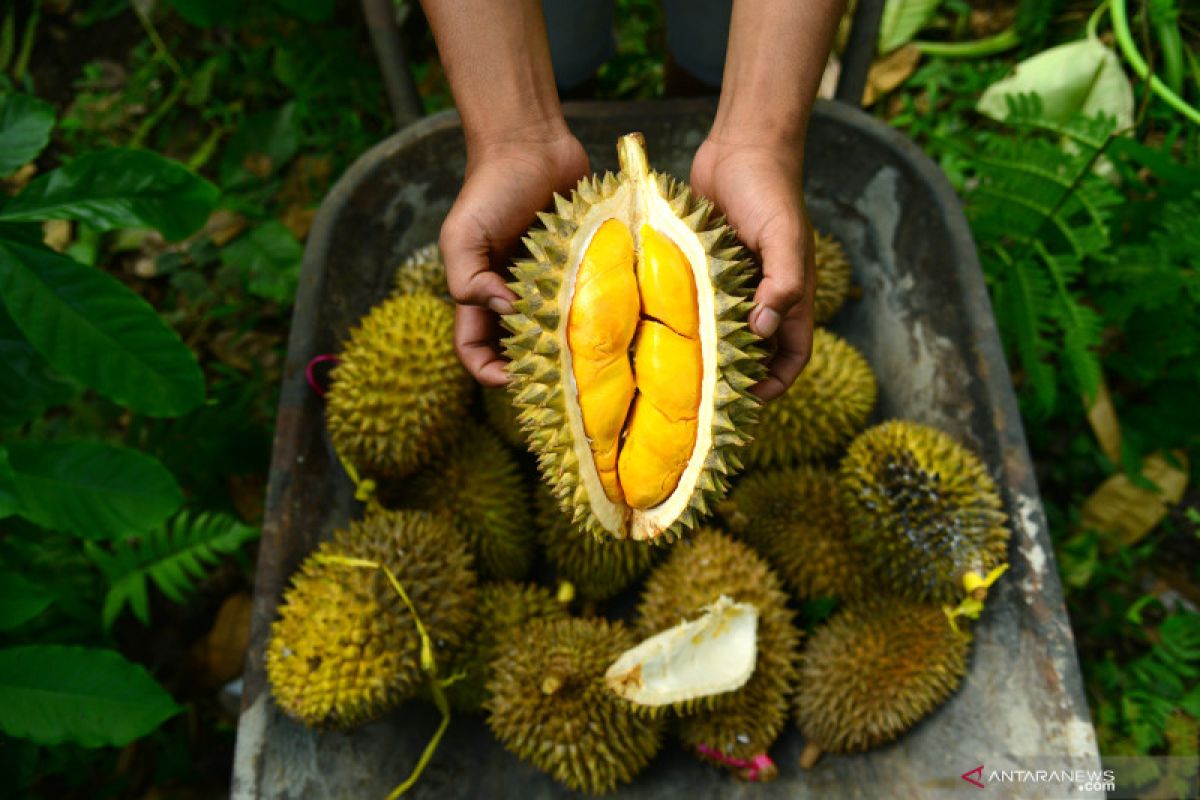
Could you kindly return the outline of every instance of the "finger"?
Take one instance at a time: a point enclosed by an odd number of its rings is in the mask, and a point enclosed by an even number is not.
[[[453,210],[443,225],[439,240],[439,245],[446,268],[447,281],[451,295],[457,303],[490,308],[497,314],[513,313],[512,303],[517,297],[506,285],[503,278],[492,269],[490,243],[478,223],[462,221],[467,218]]]
[[[810,359],[813,339],[812,295],[810,291],[792,308],[779,326],[776,350],[767,365],[768,373],[765,379],[752,387],[751,391],[765,401],[771,400],[785,393],[803,370]]]
[[[807,289],[806,259],[811,259],[812,246],[811,231],[798,218],[775,226],[773,230],[766,232],[759,243],[763,262],[763,277],[755,293],[756,306],[749,319],[751,329],[763,338],[773,335],[791,310],[804,296]]]
[[[475,306],[458,304],[456,308],[455,337],[455,348],[459,358],[470,374],[484,386],[504,386],[508,380],[506,369],[507,361],[501,354],[498,343],[502,332],[497,316],[489,310]]]

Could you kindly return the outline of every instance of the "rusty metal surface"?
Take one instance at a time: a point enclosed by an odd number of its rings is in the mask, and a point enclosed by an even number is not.
[[[1011,569],[995,590],[977,630],[970,675],[956,697],[898,742],[863,756],[825,758],[811,771],[797,769],[802,737],[791,729],[773,750],[781,776],[769,785],[741,785],[668,745],[650,769],[618,794],[622,797],[763,798],[937,797],[978,791],[958,777],[982,762],[990,769],[1021,768],[1037,757],[1057,768],[1097,768],[1098,757],[1050,542],[1010,381],[972,241],[957,200],[941,173],[902,135],[848,107],[822,103],[815,111],[808,144],[806,190],[814,223],[844,241],[864,298],[841,313],[833,326],[862,350],[880,377],[879,418],[898,416],[934,424],[961,438],[981,454],[1001,486],[1012,525]],[[282,393],[256,587],[252,635],[232,790],[235,799],[381,798],[407,774],[437,723],[433,710],[412,702],[382,721],[349,734],[314,734],[285,719],[272,704],[264,679],[263,649],[286,578],[315,543],[355,512],[351,493],[325,442],[320,401],[305,385],[303,367],[315,354],[331,352],[354,321],[386,294],[393,268],[405,253],[434,238],[459,185],[466,158],[456,116],[431,117],[381,143],[352,167],[323,202],[305,256]],[[645,131],[653,165],[684,178],[714,110],[706,101],[648,104],[590,104],[568,107],[568,116],[598,169],[616,169],[614,141],[628,130]],[[553,798],[571,794],[499,748],[480,719],[458,717],[412,798]],[[1043,785],[1006,786],[1031,797],[1055,795]]]

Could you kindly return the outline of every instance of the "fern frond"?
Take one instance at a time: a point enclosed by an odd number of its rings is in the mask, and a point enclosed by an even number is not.
[[[1101,339],[1103,320],[1093,309],[1078,302],[1068,286],[1081,270],[1080,262],[1069,256],[1054,256],[1039,242],[1035,242],[1034,248],[1051,279],[1055,292],[1054,315],[1064,335],[1064,352],[1068,369],[1076,388],[1090,401],[1099,389],[1101,374],[1099,357],[1096,351]]]
[[[135,544],[118,545],[112,552],[89,542],[88,553],[109,584],[102,612],[103,625],[108,629],[127,605],[143,624],[149,624],[148,580],[173,602],[182,603],[193,589],[197,580],[205,576],[208,567],[216,563],[223,554],[230,554],[259,535],[259,530],[223,514],[183,512],[142,538]]]
[[[1047,311],[1051,308],[1053,290],[1045,275],[1035,264],[1023,259],[1015,259],[1005,248],[997,246],[989,251],[998,261],[1001,268],[989,270],[997,275],[997,305],[1008,324],[1002,326],[1002,330],[1010,332],[1023,369],[1041,414],[1045,414],[1053,409],[1057,395],[1055,376],[1049,360],[1053,351],[1049,338],[1053,328]],[[985,255],[985,266],[989,260]]]

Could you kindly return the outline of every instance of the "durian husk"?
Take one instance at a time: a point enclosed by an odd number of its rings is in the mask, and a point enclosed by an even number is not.
[[[369,475],[403,478],[433,460],[450,440],[469,407],[473,383],[454,352],[454,312],[447,304],[428,295],[391,296],[372,309],[350,333],[335,368],[331,372],[331,386],[326,398],[327,425],[333,445],[339,456]]]
[[[421,665],[421,639],[411,612],[380,570],[332,563],[327,559],[346,558],[371,560],[387,566],[403,586],[433,642],[435,661],[445,664],[464,641],[473,624],[477,579],[465,544],[446,519],[421,512],[370,510],[363,519],[339,531],[305,560],[285,596],[267,648],[267,672],[276,700],[285,713],[312,727],[342,729],[380,717],[395,704],[414,695],[429,680]]]
[[[908,421],[888,421],[865,432],[856,439],[843,459],[839,473],[840,491],[852,537],[871,569],[891,591],[916,600],[956,603],[965,595],[963,580],[969,573],[981,578],[1006,560],[1009,534],[996,485],[979,458],[943,431]]]
[[[455,658],[442,672],[444,678],[462,674],[446,688],[447,699],[456,710],[471,713],[481,711],[488,696],[486,685],[491,679],[491,666],[500,648],[519,628],[536,619],[559,619],[568,617],[567,607],[547,588],[531,584],[506,581],[483,584],[480,588],[476,610],[476,623],[471,634]]]
[[[642,639],[691,618],[724,595],[736,602],[753,604],[759,611],[756,671],[741,689],[676,705],[678,735],[691,750],[701,743],[733,759],[749,759],[765,752],[784,729],[789,713],[789,698],[795,685],[797,648],[800,639],[780,581],[763,558],[746,545],[712,529],[701,529],[692,537],[675,545],[666,561],[649,575],[638,610],[636,627]]]
[[[606,793],[633,779],[653,759],[662,744],[663,720],[638,715],[608,691],[604,681],[605,670],[620,654],[635,644],[634,636],[623,624],[598,618],[535,621],[517,630],[501,647],[492,667],[492,679],[489,683],[488,724],[504,747],[573,790],[596,794]]]
[[[851,267],[840,242],[833,237],[817,231],[815,235],[815,249],[814,258],[817,272],[814,302],[814,320],[817,325],[825,325],[834,317],[844,304],[850,292],[852,276]]]
[[[893,740],[941,705],[955,692],[967,670],[971,635],[965,627],[954,627],[942,607],[881,596],[842,608],[812,635],[802,654],[796,701],[797,722],[806,739],[806,751],[845,753],[865,751]]]
[[[826,597],[853,600],[865,595],[873,581],[863,558],[852,540],[841,504],[836,473],[813,464],[779,471],[753,472],[743,476],[720,510],[734,535],[748,543],[767,559],[797,599],[804,600]]]
[[[454,303],[449,291],[445,270],[445,266],[437,243],[433,242],[418,248],[408,255],[395,270],[393,281],[393,295],[427,295],[435,297],[447,303]]]
[[[493,433],[478,422],[467,420],[462,423],[457,433],[434,464],[414,475],[400,486],[400,504],[445,513],[470,547],[480,576],[494,580],[518,580],[526,576],[533,562],[535,533],[530,508],[529,489],[513,454]]]
[[[755,440],[745,452],[746,465],[762,468],[791,466],[838,456],[856,435],[865,428],[877,396],[876,380],[867,361],[853,346],[829,331],[819,328],[814,331],[812,355],[806,368],[786,392],[764,407],[759,421],[752,431]]]
[[[611,599],[647,572],[655,560],[659,549],[647,542],[599,537],[572,521],[571,516],[563,512],[547,487],[540,483],[535,493],[538,535],[547,559],[560,579],[569,581],[580,598],[600,602]]]
[[[514,406],[509,392],[504,387],[485,387],[482,392],[484,414],[491,427],[508,445],[521,450],[527,449],[523,432],[518,419],[518,409]]]
[[[538,456],[540,471],[564,510],[589,531],[615,537],[669,541],[698,524],[727,492],[729,477],[742,466],[736,451],[750,441],[746,432],[755,419],[758,400],[748,391],[764,373],[761,348],[745,322],[753,305],[746,284],[753,274],[750,260],[734,234],[709,201],[693,193],[687,185],[648,168],[639,134],[622,137],[618,148],[623,167],[620,173],[582,179],[569,199],[555,195],[555,212],[539,214],[540,224],[523,240],[532,257],[517,261],[512,268],[516,313],[503,318],[512,335],[504,340],[514,401],[531,450]],[[715,339],[705,346],[704,358],[710,359],[699,412],[700,425],[692,457],[672,495],[650,510],[631,514],[604,498],[579,417],[565,332],[573,281],[568,269],[577,262],[589,237],[620,194],[639,190],[641,186],[661,198],[675,222],[694,233],[706,259],[703,267],[712,286],[713,318],[701,317],[701,340]]]

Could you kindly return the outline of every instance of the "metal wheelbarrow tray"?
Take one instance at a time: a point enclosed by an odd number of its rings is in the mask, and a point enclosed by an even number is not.
[[[812,771],[797,768],[803,737],[791,727],[771,751],[781,772],[774,783],[746,785],[694,759],[671,741],[648,770],[618,792],[619,797],[757,798],[919,797],[975,791],[958,776],[982,763],[989,769],[1029,768],[1032,760],[1058,768],[1097,768],[1099,761],[1050,542],[1020,419],[974,246],[958,200],[940,171],[904,136],[853,108],[822,102],[815,110],[808,139],[806,193],[813,222],[843,242],[864,296],[841,311],[833,327],[864,352],[880,380],[877,418],[904,417],[943,428],[980,453],[1001,487],[1012,528],[1011,569],[993,592],[976,632],[970,673],[958,695],[897,742],[861,756],[825,756]],[[414,701],[377,723],[347,734],[310,732],[283,716],[274,704],[264,678],[264,651],[271,621],[289,576],[317,541],[357,513],[351,489],[325,442],[322,401],[306,385],[303,368],[315,355],[334,352],[351,326],[388,292],[394,268],[405,253],[435,238],[459,187],[466,160],[459,118],[448,112],[422,121],[391,137],[360,158],[324,200],[306,250],[283,384],[255,592],[253,624],[233,780],[234,798],[382,798],[408,774],[438,723],[434,709]],[[566,114],[599,170],[616,170],[615,141],[624,132],[643,130],[653,166],[683,178],[716,110],[710,101],[568,105]],[[481,719],[459,715],[411,796],[421,798],[535,798],[572,795],[501,748]],[[1028,796],[1061,795],[1061,787],[1009,784]]]

